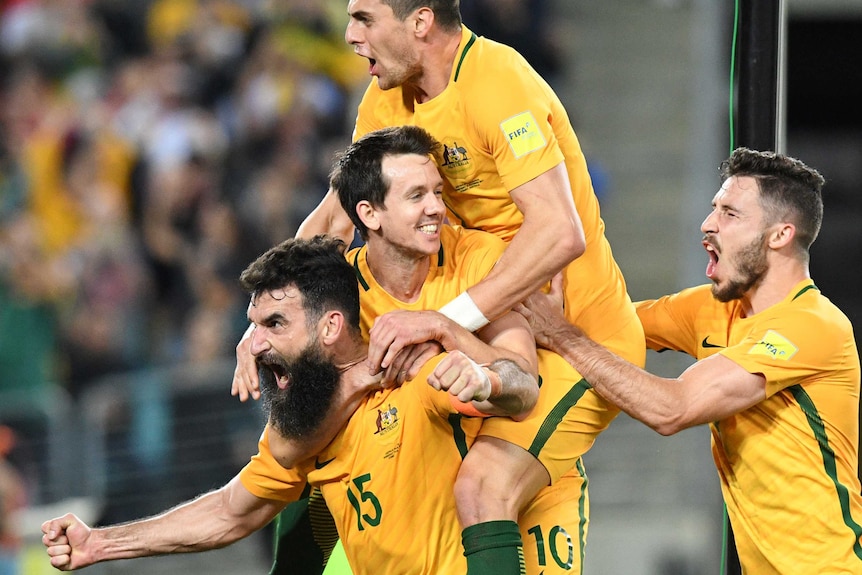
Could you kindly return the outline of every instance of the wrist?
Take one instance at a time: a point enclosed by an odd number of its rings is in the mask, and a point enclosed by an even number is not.
[[[489,321],[475,303],[469,294],[465,291],[441,308],[439,312],[460,325],[469,331],[473,332],[487,325]]]
[[[498,373],[487,366],[482,366],[482,371],[484,372],[490,383],[490,392],[487,399],[491,400],[498,397],[502,394],[502,379]]]

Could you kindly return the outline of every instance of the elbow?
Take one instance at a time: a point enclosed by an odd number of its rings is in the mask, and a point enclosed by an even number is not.
[[[555,235],[554,248],[560,255],[560,259],[566,265],[572,261],[582,256],[586,250],[586,241],[583,230],[577,221],[569,221],[568,229],[568,233]]]
[[[659,434],[666,437],[671,436],[691,426],[691,424],[680,414],[667,414],[661,417],[657,417],[646,424]]]
[[[521,421],[525,419],[530,415],[538,400],[539,390],[537,385],[533,385],[529,390],[529,392],[525,393],[521,399],[518,406],[513,406],[511,418],[516,421]]]
[[[682,429],[674,425],[664,424],[650,424],[650,427],[660,435],[667,437],[672,436]]]

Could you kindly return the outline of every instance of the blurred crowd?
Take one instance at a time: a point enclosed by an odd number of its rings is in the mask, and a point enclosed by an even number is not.
[[[128,2],[120,0],[6,0],[0,9],[0,370],[0,391],[19,387],[32,394],[45,382],[60,382],[75,398],[100,375],[148,364],[201,361],[230,354],[245,324],[245,299],[236,287],[236,278],[246,263],[272,244],[288,237],[325,192],[331,151],[348,141],[352,118],[350,99],[368,81],[343,38],[344,2],[288,0],[162,0]]]

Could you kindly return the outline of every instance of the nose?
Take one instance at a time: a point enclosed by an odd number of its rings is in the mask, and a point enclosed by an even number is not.
[[[359,42],[358,37],[356,31],[356,26],[352,18],[348,23],[345,30],[345,36],[344,36],[346,43],[350,45],[354,45]]]
[[[701,225],[701,232],[705,234],[710,233],[714,233],[717,231],[716,218],[716,211],[712,210],[707,216],[704,220]]]
[[[445,212],[445,205],[441,196],[435,193],[429,193],[426,198],[425,205],[425,214],[434,215]]]
[[[251,335],[250,348],[252,355],[256,357],[270,349],[270,345],[267,337],[266,336],[266,330],[256,326]]]

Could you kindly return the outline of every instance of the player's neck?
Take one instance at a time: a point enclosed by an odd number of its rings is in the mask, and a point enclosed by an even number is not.
[[[381,250],[368,249],[367,254],[367,263],[374,278],[381,287],[392,296],[405,303],[411,303],[417,300],[427,277],[430,264],[429,256],[420,254],[407,255],[402,251],[393,249]]]
[[[415,100],[420,103],[426,102],[441,94],[448,86],[458,53],[461,39],[460,29],[457,33],[441,33],[436,35],[424,49],[421,74],[411,83]]]
[[[799,282],[810,278],[808,266],[798,261],[773,262],[764,278],[742,298],[744,313],[746,317],[759,313],[785,300],[790,293]]]

